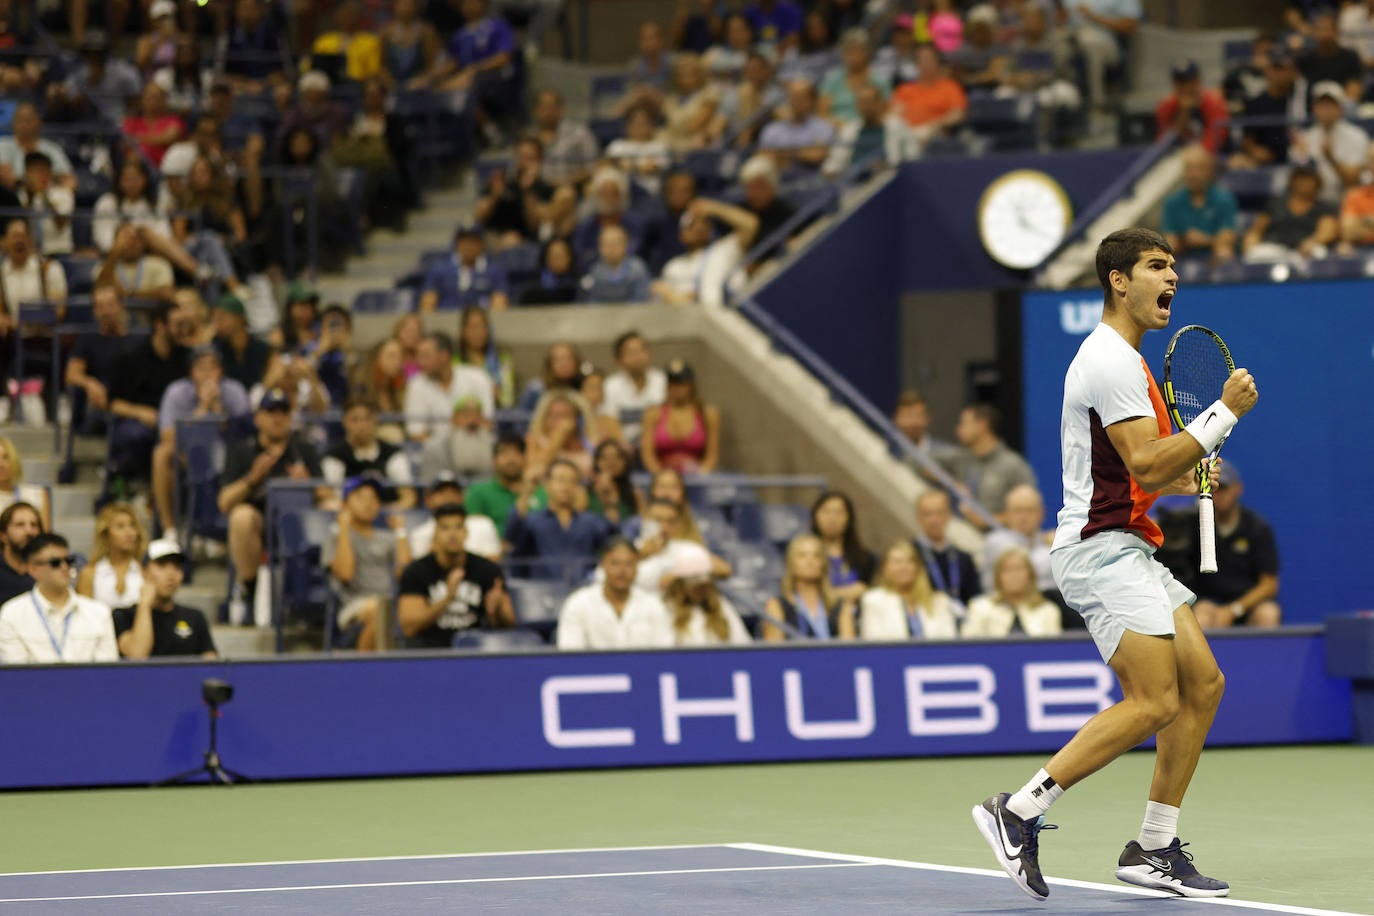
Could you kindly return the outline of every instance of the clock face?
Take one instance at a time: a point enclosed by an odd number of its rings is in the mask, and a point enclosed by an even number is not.
[[[1063,189],[1051,176],[1039,171],[1017,170],[1002,176],[987,186],[979,205],[979,231],[985,248],[992,258],[1007,267],[1015,269],[1029,269],[1039,266],[1063,240],[1072,220],[1071,206]]]

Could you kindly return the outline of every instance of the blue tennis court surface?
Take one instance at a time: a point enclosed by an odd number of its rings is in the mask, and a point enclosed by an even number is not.
[[[0,908],[6,913],[208,913],[228,910],[293,913],[424,913],[499,910],[520,914],[619,913],[765,914],[780,913],[916,912],[924,914],[1045,913],[1047,905],[1026,899],[1002,873],[745,843],[724,845],[572,850],[32,873],[0,875]],[[1138,889],[1053,880],[1049,907],[1057,913],[1138,914],[1154,893]],[[1169,916],[1202,913],[1219,905],[1235,911],[1328,914],[1332,912],[1234,901],[1192,901],[1169,898]]]

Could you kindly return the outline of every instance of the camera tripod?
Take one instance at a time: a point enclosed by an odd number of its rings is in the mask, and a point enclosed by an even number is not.
[[[253,781],[239,772],[223,767],[218,750],[218,720],[222,714],[219,703],[207,701],[209,716],[209,745],[204,754],[204,764],[157,783],[158,787],[195,782],[197,777],[204,775],[207,783],[216,783],[231,785],[237,782],[249,782]]]

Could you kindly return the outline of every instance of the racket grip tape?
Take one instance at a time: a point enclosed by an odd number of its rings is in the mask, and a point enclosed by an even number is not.
[[[1215,528],[1214,505],[1211,493],[1200,495],[1198,505],[1199,522],[1200,572],[1209,574],[1217,572],[1217,564],[1215,538]]]

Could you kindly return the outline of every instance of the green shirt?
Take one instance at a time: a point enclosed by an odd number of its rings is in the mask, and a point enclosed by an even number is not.
[[[490,518],[495,524],[500,533],[504,538],[507,519],[518,498],[518,492],[507,488],[496,477],[472,484],[465,493],[464,502],[467,513],[474,515],[480,515]],[[530,501],[530,512],[538,511],[545,507],[547,500],[542,485],[537,487]]]

